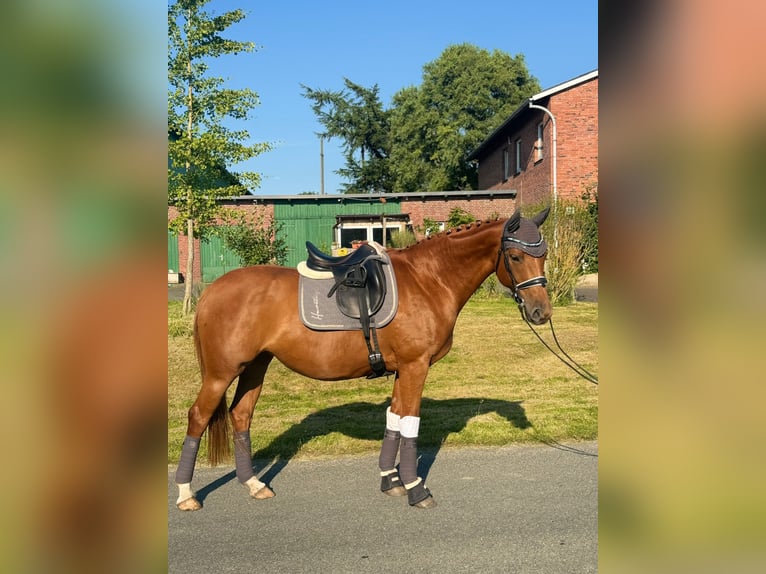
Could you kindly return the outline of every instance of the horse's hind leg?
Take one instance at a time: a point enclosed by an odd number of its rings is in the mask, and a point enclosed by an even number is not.
[[[266,499],[274,496],[273,491],[255,476],[252,465],[251,450],[250,427],[255,406],[261,393],[264,376],[273,355],[262,353],[241,373],[230,411],[234,430],[234,446],[236,474],[239,482],[248,488],[251,496],[256,499]]]
[[[200,510],[201,505],[194,495],[191,484],[198,451],[202,435],[216,412],[221,410],[225,411],[225,393],[233,379],[206,379],[203,375],[203,384],[195,402],[189,410],[187,430],[175,478],[179,491],[177,502],[177,507],[182,510]]]

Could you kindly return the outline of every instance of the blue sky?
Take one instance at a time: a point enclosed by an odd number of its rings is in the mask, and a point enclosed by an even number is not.
[[[274,149],[236,168],[261,172],[263,180],[255,195],[284,195],[320,191],[320,144],[316,133],[322,130],[307,100],[301,94],[301,83],[316,89],[342,89],[344,77],[368,88],[377,83],[384,106],[389,108],[392,96],[403,87],[422,84],[422,65],[437,59],[448,45],[468,42],[490,51],[498,49],[512,55],[523,54],[530,73],[537,78],[544,89],[598,68],[597,1],[556,0],[543,3],[487,0],[473,4],[451,1],[427,2],[391,0],[379,3],[338,1],[332,2],[247,2],[243,0],[213,0],[206,9],[214,14],[238,8],[246,9],[248,17],[228,30],[226,36],[254,42],[259,48],[255,53],[221,57],[211,62],[211,73],[226,78],[228,87],[248,87],[258,92],[261,102],[248,121],[238,125],[248,130],[253,140],[272,142]],[[325,141],[325,193],[338,193],[343,179],[333,172],[344,165],[338,140]]]

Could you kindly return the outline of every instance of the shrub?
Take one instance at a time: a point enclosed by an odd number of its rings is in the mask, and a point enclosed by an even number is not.
[[[586,187],[586,191],[583,193],[582,198],[586,203],[586,215],[584,225],[583,235],[582,266],[585,273],[598,273],[598,187],[597,183]]]
[[[461,225],[476,222],[476,217],[460,207],[455,207],[451,209],[446,222],[446,229],[455,228]]]
[[[495,273],[492,273],[482,284],[473,295],[472,298],[479,300],[487,300],[500,299],[510,295],[510,290],[504,287],[499,281]]]
[[[548,243],[549,248],[546,264],[546,276],[548,280],[548,292],[552,305],[565,305],[574,302],[576,281],[582,270],[585,232],[588,224],[588,213],[586,204],[582,202],[560,199],[543,225],[541,230]],[[523,206],[522,211],[527,218],[539,212],[545,205]]]
[[[391,247],[396,248],[402,248],[417,244],[417,239],[413,231],[408,230],[402,231],[397,230],[391,233],[390,240],[389,242]]]
[[[425,236],[428,236],[432,234],[435,234],[441,231],[441,227],[439,222],[427,217],[423,219],[423,225],[417,227],[418,232]]]
[[[282,229],[282,222],[277,222],[271,217],[267,218],[262,214],[257,214],[248,220],[243,215],[237,224],[227,228],[223,232],[223,237],[227,247],[233,251],[241,258],[243,265],[275,264],[283,265],[287,257],[287,247],[285,239],[280,236]]]

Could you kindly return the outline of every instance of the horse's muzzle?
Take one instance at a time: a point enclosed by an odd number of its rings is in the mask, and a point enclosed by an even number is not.
[[[528,321],[536,325],[542,325],[550,319],[552,310],[551,309],[550,304],[544,305],[527,304],[525,301],[524,308]]]

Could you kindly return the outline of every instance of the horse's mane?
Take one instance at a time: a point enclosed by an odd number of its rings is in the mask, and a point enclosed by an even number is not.
[[[437,233],[433,233],[426,237],[419,240],[414,244],[401,248],[402,251],[424,244],[431,242],[438,242],[444,240],[462,232],[479,229],[483,225],[491,224],[501,220],[498,216],[494,219],[476,220],[473,222],[459,225],[456,227],[446,229]]]

